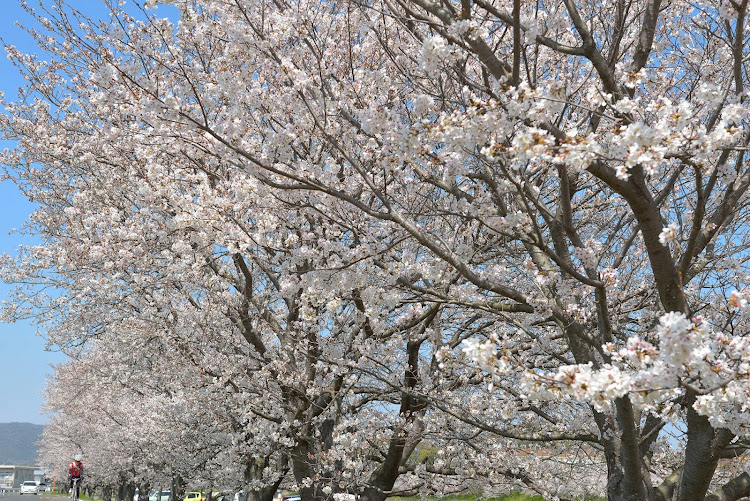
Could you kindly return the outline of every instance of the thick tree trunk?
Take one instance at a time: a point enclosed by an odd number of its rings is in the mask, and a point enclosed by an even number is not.
[[[379,490],[373,487],[368,486],[360,493],[359,497],[359,501],[384,501],[387,497],[382,490]]]
[[[601,442],[607,466],[607,501],[653,501],[660,499],[657,491],[652,487],[650,477],[644,459],[648,452],[648,447],[641,448],[640,430],[635,426],[639,421],[629,408],[629,401],[622,401],[618,398],[617,426],[612,420],[611,416],[592,410],[594,418],[602,437]]]
[[[247,490],[247,496],[246,501],[272,501],[276,492],[281,484],[282,478],[280,478],[277,482],[271,485],[258,489]]]
[[[182,498],[184,495],[184,481],[180,475],[173,475],[171,480],[170,501],[175,501]]]
[[[138,487],[139,493],[139,500],[137,501],[148,501],[149,494],[151,489],[150,483],[146,482],[143,482],[145,483],[141,483]]]
[[[397,428],[393,430],[385,458],[381,465],[370,477],[369,483],[361,492],[359,497],[360,501],[383,501],[389,496],[400,473],[400,469],[419,442],[422,434],[421,417],[423,406],[413,398],[409,392],[416,387],[418,380],[419,350],[421,346],[421,342],[408,341],[406,349],[409,357],[404,376],[404,387],[407,391],[402,392],[401,399],[400,415],[406,418],[405,428]]]
[[[406,440],[402,435],[399,430],[395,430],[391,439],[386,457],[380,467],[371,475],[369,485],[364,488],[360,494],[359,501],[384,501],[392,489],[395,482],[398,477],[403,455],[403,451]]]
[[[651,487],[644,480],[642,475],[635,475],[628,473],[623,463],[622,449],[619,445],[611,449],[605,445],[605,457],[607,465],[607,501],[656,501],[657,495]],[[637,485],[635,481],[643,482]],[[641,458],[637,458],[639,462]]]
[[[743,498],[750,497],[750,475],[748,472],[744,472],[733,479],[719,489],[719,491],[706,497],[706,501],[737,501]]]
[[[288,471],[288,464],[285,458],[282,458],[279,466],[278,479],[273,483],[263,487],[254,489],[247,488],[247,485],[254,481],[263,477],[263,471],[269,463],[268,457],[261,462],[250,457],[245,465],[244,479],[245,485],[246,499],[241,501],[271,501],[279,488]]]
[[[135,493],[135,484],[130,481],[122,481],[118,484],[117,497],[118,501],[132,501]]]
[[[643,501],[652,499],[651,485],[647,470],[645,466],[639,445],[640,441],[640,435],[638,425],[638,419],[635,414],[632,404],[628,396],[624,396],[615,400],[615,405],[620,436],[620,457],[624,474],[622,485],[624,495],[623,499],[627,501]]]
[[[719,459],[711,456],[710,446],[713,435],[713,430],[705,417],[697,415],[692,409],[688,409],[688,440],[685,451],[685,459],[682,474],[675,493],[675,501],[703,501],[707,492]],[[691,419],[690,414],[695,414]],[[704,421],[697,424],[698,421]]]
[[[604,440],[604,453],[607,466],[607,497],[608,501],[623,501],[622,488],[621,488],[624,476],[622,465],[619,459],[619,448],[614,440]]]
[[[318,482],[314,482],[310,485],[305,486],[302,482],[303,479],[312,479],[317,473],[317,467],[313,467],[316,462],[314,449],[306,443],[299,443],[292,451],[291,457],[292,461],[292,471],[295,479],[300,486],[300,496],[303,501],[325,501],[329,496],[322,491],[322,485]]]
[[[299,438],[297,444],[292,450],[290,456],[292,472],[295,479],[300,486],[300,495],[303,501],[323,501],[329,498],[329,494],[322,491],[326,478],[330,479],[331,472],[319,471],[317,459],[319,453],[328,449],[333,446],[333,432],[336,422],[335,416],[323,420],[317,429],[308,422],[299,433],[305,437],[315,436],[315,438]],[[318,415],[325,406],[321,401],[317,401],[312,408],[312,415]],[[318,479],[313,484],[305,486],[303,479]],[[284,472],[288,471],[288,465],[283,463]],[[326,401],[329,405],[332,400]]]
[[[404,391],[401,395],[400,415],[407,419],[403,428],[395,428],[392,433],[384,459],[378,468],[371,474],[368,483],[358,492],[360,501],[383,501],[390,495],[394,485],[400,474],[401,467],[420,440],[415,434],[421,436],[421,416],[424,411],[424,405],[413,398],[410,392],[418,384],[418,371],[420,342],[409,341],[406,348],[409,357],[404,376]],[[312,478],[318,472],[315,466],[315,451],[311,442],[300,440],[291,453],[294,477],[299,484],[305,478]],[[322,485],[316,481],[312,486],[302,487],[299,491],[303,501],[322,501],[329,496],[321,491]],[[324,422],[320,430],[324,448],[327,440],[332,442],[333,422]]]
[[[120,501],[125,501],[127,496],[126,491],[126,482],[125,482],[121,480],[118,484],[117,489],[117,500]]]
[[[313,457],[309,441],[298,439],[297,445],[291,449],[292,471],[295,479],[299,484],[304,478],[313,478],[311,463]],[[301,484],[300,493],[302,501],[315,501],[315,490],[313,486],[305,486]]]
[[[681,477],[674,496],[675,501],[704,501],[720,458],[725,449],[735,436],[727,430],[717,429],[711,426],[707,418],[697,413],[692,407],[696,397],[695,393],[688,391],[684,405],[687,411],[687,430],[688,440],[685,451],[685,460]]]

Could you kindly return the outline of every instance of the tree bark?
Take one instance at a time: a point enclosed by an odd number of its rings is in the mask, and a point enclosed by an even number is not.
[[[246,462],[244,475],[246,498],[245,500],[240,499],[239,501],[272,501],[276,492],[279,488],[288,471],[288,463],[283,457],[279,466],[278,479],[274,482],[263,487],[251,489],[247,488],[248,484],[257,479],[261,479],[263,475],[263,471],[269,463],[269,459],[265,458],[262,462],[250,457]]]
[[[688,439],[685,451],[685,458],[682,473],[675,492],[675,501],[703,501],[706,495],[718,462],[718,456],[712,453],[712,443],[716,432],[706,417],[698,414],[692,406],[695,401],[696,395],[689,391],[684,403],[687,413],[687,433]]]
[[[744,472],[728,482],[716,493],[711,494],[706,497],[706,501],[739,501],[741,498],[750,497],[750,475],[748,472]]]
[[[284,477],[280,477],[278,481],[273,484],[257,489],[246,490],[247,496],[246,501],[272,501],[276,492],[278,489]]]

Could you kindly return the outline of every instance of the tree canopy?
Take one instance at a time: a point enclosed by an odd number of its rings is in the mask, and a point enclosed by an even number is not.
[[[736,500],[749,495],[750,341],[748,330],[749,189],[746,1],[628,0],[501,2],[493,0],[170,0],[180,19],[159,18],[150,10],[109,2],[111,18],[96,21],[56,0],[37,12],[39,57],[5,47],[29,82],[18,101],[3,101],[2,137],[16,142],[0,156],[6,173],[38,207],[27,227],[43,242],[2,260],[3,279],[20,284],[4,318],[35,317],[49,339],[74,357],[51,381],[48,399],[62,437],[78,400],[88,409],[73,430],[96,429],[89,444],[106,472],[145,482],[158,474],[205,482],[239,481],[264,501],[289,474],[307,501],[349,493],[374,501],[401,492],[445,492],[481,475],[491,485],[509,483],[566,500],[592,492],[620,501]],[[418,459],[425,449],[440,450],[429,462]],[[136,438],[124,430],[149,429]],[[150,463],[150,477],[136,470]]]

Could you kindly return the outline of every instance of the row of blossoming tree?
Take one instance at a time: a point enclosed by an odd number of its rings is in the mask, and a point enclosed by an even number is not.
[[[49,385],[49,457],[60,457],[71,444],[86,450],[108,484],[156,482],[159,475],[207,484],[239,482],[262,501],[289,477],[307,501],[348,493],[373,501],[401,492],[446,492],[480,476],[488,489],[507,481],[564,500],[595,491],[614,501],[736,500],[749,495],[750,367],[747,303],[750,185],[746,14],[749,0],[625,0],[506,2],[491,0],[164,0],[177,10],[171,18],[112,1],[109,20],[90,19],[57,0],[42,8],[31,31],[39,45],[39,57],[6,48],[29,82],[17,101],[5,101],[0,130],[17,145],[1,155],[7,174],[38,207],[28,227],[42,242],[2,261],[4,280],[20,284],[4,318],[36,317],[49,341],[73,356]]]

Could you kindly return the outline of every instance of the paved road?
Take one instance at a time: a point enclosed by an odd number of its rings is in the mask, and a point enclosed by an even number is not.
[[[57,501],[64,500],[67,498],[60,495],[54,495],[54,496],[49,493],[43,493],[38,495],[28,494],[21,495],[17,492],[5,492],[4,494],[0,494],[0,501]]]

